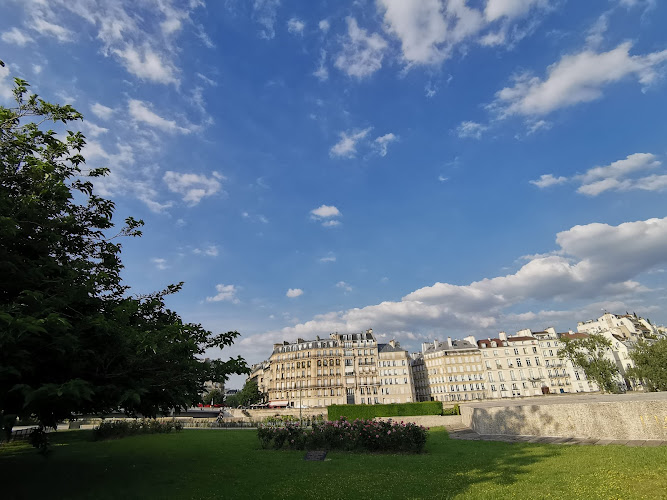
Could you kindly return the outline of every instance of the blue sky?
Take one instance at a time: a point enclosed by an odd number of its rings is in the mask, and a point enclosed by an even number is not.
[[[667,119],[667,66],[666,3],[648,0],[359,0],[354,2],[109,0],[18,0],[1,3],[0,18],[0,102],[8,105],[12,76],[22,76],[45,99],[74,105],[86,118],[79,126],[89,139],[84,154],[91,166],[110,166],[112,174],[95,187],[116,202],[118,222],[129,214],[146,220],[144,237],[123,243],[124,277],[138,294],[184,280],[185,288],[168,303],[185,318],[215,331],[237,329],[243,336],[226,354],[243,354],[250,363],[267,358],[273,342],[372,328],[383,339],[395,338],[415,351],[424,339],[474,335],[480,338],[524,328],[576,329],[576,322],[599,316],[603,308],[613,312],[633,311],[666,324],[664,279],[667,266]]]

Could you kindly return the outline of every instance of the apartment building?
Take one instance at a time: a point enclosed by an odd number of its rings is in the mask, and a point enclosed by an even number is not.
[[[380,396],[380,381],[378,375],[378,349],[377,342],[371,330],[365,332],[349,334],[332,333],[329,339],[306,340],[300,339],[293,343],[274,344],[273,352],[268,361],[268,380],[265,372],[264,378],[267,386],[269,405],[275,407],[285,406],[296,407],[327,406],[333,404],[363,404],[378,404]]]
[[[605,331],[610,331],[613,335],[635,340],[640,337],[649,338],[656,338],[660,333],[656,327],[647,320],[634,314],[618,315],[606,312],[603,315],[595,320],[589,320],[577,323],[577,331],[580,333],[599,333]]]
[[[374,397],[374,403],[398,403],[413,402],[417,401],[412,371],[410,363],[410,357],[407,351],[401,348],[399,343],[392,339],[388,344],[378,344],[378,367],[380,382],[380,397]],[[364,397],[362,393],[361,398],[361,403],[364,404]]]
[[[431,343],[422,343],[422,352],[413,358],[412,369],[416,385],[415,390],[419,401],[426,401],[430,400],[448,402],[466,401],[484,399],[485,395],[485,371],[482,365],[482,357],[473,337],[469,337],[464,340],[452,340],[450,336],[445,342],[435,341]]]
[[[502,398],[526,396],[535,396],[543,394],[546,378],[546,372],[540,350],[538,338],[528,335],[519,335],[509,336],[504,332],[500,332],[498,338],[481,340],[476,343],[480,349],[483,362],[486,373],[487,388],[487,397],[494,398]]]

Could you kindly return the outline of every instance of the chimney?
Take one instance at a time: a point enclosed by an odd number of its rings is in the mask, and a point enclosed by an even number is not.
[[[392,347],[396,347],[396,343],[394,339],[393,339],[389,341],[389,345]]]
[[[452,339],[451,337],[447,337],[447,344],[449,348],[452,348]]]
[[[438,349],[440,344],[438,340],[436,339],[434,339],[433,344],[435,350],[437,350]]]
[[[502,331],[498,333],[498,338],[503,341],[507,341],[507,336],[506,332]]]
[[[464,338],[463,340],[467,341],[468,342],[473,345],[476,345],[476,340],[474,336],[470,335],[470,336]]]

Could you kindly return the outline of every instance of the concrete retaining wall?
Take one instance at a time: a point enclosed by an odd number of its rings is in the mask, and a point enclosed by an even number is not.
[[[462,419],[460,415],[450,416],[425,415],[421,416],[407,416],[385,417],[376,417],[375,420],[392,420],[395,422],[408,422],[417,424],[426,427],[438,427],[442,426],[451,429],[459,429],[463,428]]]
[[[566,398],[531,403],[527,401],[471,404],[461,406],[462,423],[479,434],[502,435],[523,435],[609,439],[652,440],[667,440],[667,393],[654,393],[652,394],[595,396]]]

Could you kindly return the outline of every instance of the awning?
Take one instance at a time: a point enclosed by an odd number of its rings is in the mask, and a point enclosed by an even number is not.
[[[273,401],[269,401],[268,406],[273,407],[284,407],[288,406],[288,401],[286,400],[277,400]]]

